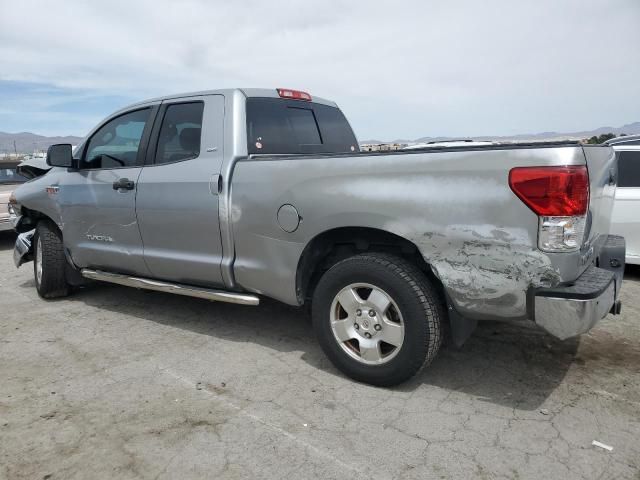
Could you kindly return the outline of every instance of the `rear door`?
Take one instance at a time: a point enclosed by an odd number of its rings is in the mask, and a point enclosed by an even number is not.
[[[144,259],[153,277],[188,284],[211,286],[222,285],[221,265],[222,251],[219,220],[218,203],[219,177],[223,156],[224,97],[220,95],[207,95],[172,100],[163,102],[153,131],[145,167],[139,179],[136,208],[138,221],[144,246]]]
[[[612,233],[625,237],[627,259],[629,263],[640,263],[640,147],[620,147],[616,148],[618,156],[618,181],[612,218]]]
[[[59,184],[50,186],[49,193],[56,196],[59,207],[65,246],[70,252],[74,263],[80,267],[91,267],[125,273],[149,275],[143,257],[142,242],[135,214],[136,191],[157,106],[146,106],[130,110],[108,120],[91,135],[80,152],[79,168],[62,176]]]

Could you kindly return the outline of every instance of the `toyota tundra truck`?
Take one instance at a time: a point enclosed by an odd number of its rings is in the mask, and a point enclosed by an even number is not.
[[[157,98],[124,108],[101,122],[73,152],[70,145],[52,145],[47,156],[51,171],[18,187],[9,204],[18,237],[14,252],[16,266],[33,259],[36,292],[44,299],[64,296],[91,280],[245,305],[258,305],[262,296],[310,309],[314,331],[325,353],[338,369],[356,380],[387,387],[405,381],[431,362],[441,345],[445,330],[457,346],[463,344],[480,320],[531,320],[560,340],[585,333],[610,312],[617,313],[625,258],[625,239],[608,234],[618,172],[613,151],[609,146],[589,146],[571,142],[438,146],[394,152],[360,152],[355,135],[336,103],[300,91],[285,89],[225,89]]]

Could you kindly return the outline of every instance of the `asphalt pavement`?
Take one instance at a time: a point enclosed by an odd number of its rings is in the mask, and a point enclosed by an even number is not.
[[[239,306],[103,284],[91,285],[62,300],[44,301],[35,292],[32,263],[15,270],[12,260],[13,234],[0,234],[0,478],[15,479],[166,479],[170,478],[261,479],[425,479],[640,479],[640,270],[628,269],[622,293],[623,315],[605,318],[590,334],[561,343],[530,324],[483,323],[462,350],[446,346],[432,365],[410,382],[388,390],[351,382],[330,364],[315,341],[307,313],[266,299],[259,307]],[[591,444],[595,439],[613,450]]]

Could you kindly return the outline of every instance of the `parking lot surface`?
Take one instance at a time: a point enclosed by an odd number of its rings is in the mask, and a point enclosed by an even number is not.
[[[629,270],[624,281],[622,316],[610,316],[586,336],[561,343],[529,324],[483,323],[462,350],[446,346],[431,366],[410,382],[392,389],[375,388],[346,379],[327,361],[314,339],[308,316],[303,311],[266,300],[258,307],[244,307],[102,284],[92,285],[62,300],[42,301],[35,292],[31,263],[15,270],[11,258],[14,235],[0,233],[0,478],[74,479],[79,478],[277,478],[394,479],[453,478],[640,479],[640,270]],[[591,444],[595,440],[614,448],[610,451]]]

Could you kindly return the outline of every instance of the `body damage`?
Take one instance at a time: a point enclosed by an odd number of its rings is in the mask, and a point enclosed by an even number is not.
[[[111,202],[104,201],[111,192],[114,176],[112,171],[67,172],[66,169],[54,168],[48,173],[24,185],[17,194],[18,201],[23,207],[51,219],[63,233],[64,246],[74,264],[79,267],[111,265],[114,258],[120,258],[120,262],[124,267],[122,271],[146,271],[140,239],[140,234],[135,214],[133,199],[123,196],[111,196]],[[82,188],[90,178],[96,188],[92,189]]]
[[[441,281],[458,312],[472,318],[527,318],[527,293],[531,288],[550,287],[575,280],[585,268],[583,253],[545,254],[537,248],[538,218],[513,194],[508,185],[508,171],[515,166],[576,165],[585,164],[584,151],[579,145],[564,147],[417,153],[409,155],[334,157],[307,159],[251,159],[237,163],[233,177],[232,214],[231,219],[235,242],[235,278],[241,287],[293,304],[297,303],[295,273],[305,246],[320,233],[340,227],[367,227],[393,233],[413,243]],[[284,204],[294,205],[302,218],[299,228],[293,233],[286,233],[276,222],[277,209]]]
[[[445,228],[445,233],[436,235],[427,234],[424,239],[416,238],[415,242],[436,275],[443,283],[458,312],[473,318],[524,318],[527,314],[527,291],[531,288],[555,286],[562,281],[559,271],[546,255],[532,247],[528,233],[520,229],[504,227],[498,229],[490,225],[474,225],[472,229],[467,225],[453,225]]]

